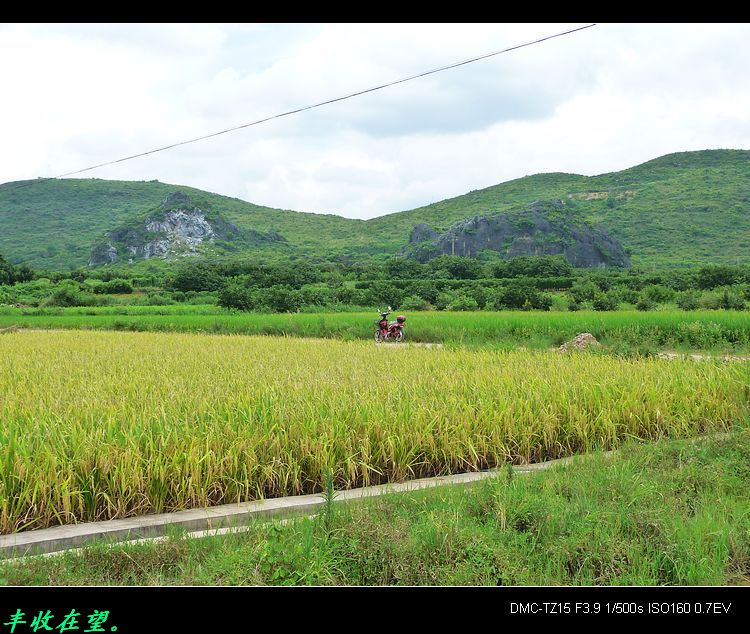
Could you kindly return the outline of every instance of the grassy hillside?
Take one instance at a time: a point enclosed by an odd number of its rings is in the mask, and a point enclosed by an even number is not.
[[[107,231],[160,203],[170,193],[179,189],[191,196],[197,206],[217,211],[242,228],[265,232],[272,228],[286,238],[300,256],[369,255],[378,257],[396,253],[407,241],[414,224],[424,222],[441,231],[462,218],[503,211],[539,200],[559,198],[597,227],[606,229],[628,249],[634,265],[649,267],[679,267],[693,264],[750,262],[750,253],[745,246],[750,238],[750,150],[707,150],[668,155],[623,171],[591,177],[559,173],[528,176],[412,210],[391,214],[367,221],[273,209],[183,186],[158,183],[76,179],[52,180],[21,188],[15,182],[0,186],[0,252],[13,262],[51,269],[85,266],[92,243]]]
[[[677,267],[700,263],[745,263],[750,261],[750,253],[746,246],[750,238],[750,150],[707,150],[668,155],[623,171],[591,177],[559,173],[535,175],[507,182],[423,207],[374,219],[369,223],[388,248],[395,249],[416,223],[424,222],[438,229],[444,229],[457,220],[475,215],[504,211],[512,207],[541,199],[559,198],[578,211],[596,227],[605,228],[629,250],[633,266]]]
[[[19,183],[11,183],[0,186],[0,253],[15,263],[26,262],[34,266],[52,269],[85,266],[93,243],[106,231],[126,223],[142,213],[159,205],[171,193],[179,189],[189,195],[197,207],[219,211],[228,219],[242,228],[265,232],[270,229],[276,230],[294,245],[309,253],[332,250],[339,251],[346,247],[351,227],[365,223],[336,216],[278,210],[180,185],[163,184],[157,181],[142,182],[114,181],[95,179],[66,179],[47,181],[27,187],[18,187]]]

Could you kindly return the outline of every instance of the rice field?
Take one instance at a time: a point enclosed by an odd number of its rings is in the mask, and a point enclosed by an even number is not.
[[[694,439],[625,444],[611,460],[598,453],[555,468],[514,478],[508,469],[469,487],[444,487],[366,498],[354,504],[335,504],[315,517],[278,522],[254,521],[244,531],[196,539],[188,538],[183,531],[171,531],[168,539],[158,542],[89,545],[78,551],[6,562],[0,560],[0,586],[153,585],[230,585],[475,586],[597,585],[614,586],[721,586],[750,584],[750,497],[750,427],[739,424],[729,433]]]
[[[630,346],[650,346],[656,349],[673,348],[688,350],[720,350],[724,352],[750,351],[750,311],[697,311],[666,310],[650,312],[628,311],[531,312],[515,311],[489,312],[407,312],[407,341],[441,343],[458,346],[508,348],[520,345],[537,348],[557,346],[583,332],[590,332],[603,343]],[[34,328],[99,329],[132,331],[187,332],[333,338],[345,340],[372,340],[376,313],[310,313],[288,314],[233,313],[214,306],[136,306],[53,309],[20,309],[9,307],[0,307],[0,328],[15,326]]]
[[[671,361],[546,352],[408,348],[397,353],[369,342],[190,334],[21,330],[0,336],[0,532],[6,533],[41,527],[319,491],[325,470],[333,468],[338,489],[550,458],[619,445],[625,438],[683,437],[725,428],[748,416],[748,363]]]

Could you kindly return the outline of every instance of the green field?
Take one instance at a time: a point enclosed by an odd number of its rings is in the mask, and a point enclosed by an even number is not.
[[[750,350],[750,311],[695,311],[667,310],[650,312],[627,311],[531,312],[516,311],[496,312],[407,312],[406,341],[440,343],[452,346],[488,347],[506,349],[521,346],[540,349],[557,346],[583,332],[589,332],[615,351],[647,353],[665,349],[743,352]],[[19,309],[7,307],[0,310],[0,328],[15,326],[40,329],[50,328],[193,332],[328,338],[351,340],[372,340],[374,331],[375,313],[312,313],[278,314],[232,313],[210,305],[180,306],[120,306],[92,308],[46,309]]]
[[[748,416],[748,363],[700,362],[534,351],[503,351],[383,346],[368,342],[162,333],[127,333],[76,331],[32,332],[22,330],[0,335],[0,531],[5,533],[83,520],[88,521],[318,491],[325,471],[333,468],[340,488],[545,459],[616,447],[627,438],[683,437],[723,429]]]
[[[446,487],[333,505],[332,512],[282,525],[277,522],[253,524],[247,532],[193,540],[176,535],[163,543],[87,547],[81,552],[0,564],[0,584],[15,585],[632,585],[747,585],[750,581],[750,468],[750,432],[740,424],[729,434],[697,441],[664,440],[641,445],[630,441],[609,460],[593,455],[545,472],[511,477],[507,472],[468,487]]]

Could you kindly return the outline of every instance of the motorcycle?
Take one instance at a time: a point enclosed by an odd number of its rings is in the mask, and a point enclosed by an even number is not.
[[[387,318],[392,311],[390,305],[387,311],[378,311],[381,317],[373,323],[378,327],[375,331],[375,342],[380,343],[390,339],[396,342],[401,342],[404,337],[404,332],[406,317],[402,315],[397,316],[396,320],[389,322]]]

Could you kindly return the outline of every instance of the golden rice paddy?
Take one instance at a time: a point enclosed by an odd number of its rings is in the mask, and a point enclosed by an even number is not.
[[[628,437],[686,436],[722,429],[748,414],[748,363],[627,358],[583,353],[569,356],[551,352],[467,350],[410,347],[395,354],[370,342],[265,337],[75,331],[19,331],[0,337],[0,532],[6,533],[41,527],[319,491],[325,470],[332,468],[340,488],[559,457],[595,449],[610,449]]]

